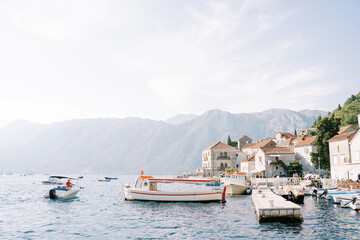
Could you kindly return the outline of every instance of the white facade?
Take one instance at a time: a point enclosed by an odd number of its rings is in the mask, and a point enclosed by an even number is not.
[[[316,147],[312,145],[308,145],[308,146],[295,147],[294,149],[295,155],[296,160],[299,160],[300,164],[302,164],[303,168],[303,171],[310,173],[315,173],[315,167],[311,161],[311,154],[312,152],[316,152]]]
[[[337,141],[329,142],[330,156],[331,173],[331,177],[334,179],[347,179],[347,177],[343,171],[343,170],[346,165],[346,164],[350,163],[350,146],[348,140],[349,139],[345,139]]]
[[[247,162],[242,162],[241,165],[241,172],[249,173],[255,170],[255,162],[253,161],[245,161]]]
[[[270,177],[279,176],[285,174],[286,174],[284,169],[278,164],[275,165],[276,160],[281,160],[287,165],[289,165],[294,159],[295,161],[295,153],[290,151],[290,149],[289,148],[289,153],[279,153],[277,150],[280,148],[272,148],[272,151],[266,151],[263,149],[259,149],[259,150],[255,155],[255,172],[261,172],[265,171],[265,173],[266,177]]]

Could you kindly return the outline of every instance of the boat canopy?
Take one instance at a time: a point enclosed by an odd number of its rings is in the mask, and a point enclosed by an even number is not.
[[[226,175],[246,175],[246,172],[226,172]]]
[[[63,176],[49,176],[49,178],[65,179],[79,180],[77,179],[79,178],[74,178]]]

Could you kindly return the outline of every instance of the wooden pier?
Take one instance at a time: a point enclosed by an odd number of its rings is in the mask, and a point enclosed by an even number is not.
[[[273,193],[270,189],[263,187],[265,188],[254,189],[252,192],[252,200],[255,207],[255,211],[260,222],[302,222],[303,220],[300,206],[287,200],[280,196]]]

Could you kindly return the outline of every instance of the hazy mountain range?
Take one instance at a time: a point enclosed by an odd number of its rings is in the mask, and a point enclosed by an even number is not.
[[[309,128],[317,117],[327,115],[325,111],[311,110],[304,110],[299,112],[282,109],[272,109],[263,112],[234,114],[219,110],[211,110],[201,115],[187,114],[179,115],[165,121],[156,121],[147,119],[133,118],[117,119],[113,118],[72,120],[45,125],[22,120],[15,121],[0,130],[0,173],[14,172],[25,173],[73,173],[77,174],[92,173],[115,174],[130,174],[139,173],[142,169],[149,174],[182,174],[182,172],[194,172],[196,166],[201,166],[201,151],[219,140],[226,143],[227,136],[231,135],[232,140],[236,140],[245,134],[251,137],[254,141],[275,135],[278,131],[289,132],[299,131]]]

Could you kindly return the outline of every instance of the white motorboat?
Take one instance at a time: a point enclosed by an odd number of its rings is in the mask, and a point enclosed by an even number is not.
[[[47,179],[49,180],[45,180],[41,181],[43,183],[41,184],[48,185],[64,185],[65,183],[60,180],[63,178],[57,178],[61,176],[51,176]]]
[[[211,190],[195,191],[162,191],[158,190],[159,183],[178,183],[203,184],[212,182],[215,180],[199,179],[163,179],[155,178],[148,176],[141,175],[135,182],[132,187],[130,184],[125,184],[123,189],[124,193],[125,200],[155,201],[162,202],[204,202],[221,201],[225,202],[226,187],[222,188],[217,187]]]
[[[99,182],[110,182],[112,180],[110,179],[98,179]]]
[[[226,191],[227,195],[238,195],[245,194],[248,189],[249,189],[249,185],[247,179],[246,173],[238,172],[227,172],[224,177],[220,177],[220,182],[226,187]]]
[[[56,199],[66,200],[74,198],[80,190],[81,188],[78,183],[79,179],[70,178],[61,176],[56,176],[56,178],[61,179],[67,179],[75,181],[77,181],[77,184],[72,184],[69,186],[58,186],[54,188],[47,190],[44,196],[45,198]]]

